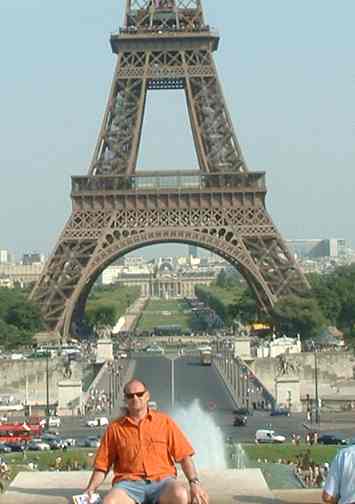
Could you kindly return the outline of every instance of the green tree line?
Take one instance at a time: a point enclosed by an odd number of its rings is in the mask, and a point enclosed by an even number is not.
[[[317,336],[322,328],[330,325],[336,326],[344,332],[347,337],[355,339],[355,265],[338,267],[333,272],[325,274],[312,274],[307,276],[312,289],[305,292],[302,297],[294,295],[281,298],[274,306],[271,313],[266,313],[259,310],[254,296],[250,289],[237,278],[230,279],[223,271],[218,277],[215,283],[209,287],[197,286],[196,291],[197,297],[215,310],[224,321],[226,326],[232,326],[233,320],[238,319],[245,323],[259,321],[267,323],[277,331],[293,335],[299,334],[304,338]]]
[[[113,285],[93,287],[88,299],[85,312],[85,324],[91,329],[100,326],[114,326],[122,315],[124,315],[127,309],[140,295],[140,287],[129,287],[118,283]]]
[[[32,344],[32,339],[35,333],[43,329],[43,324],[38,306],[28,300],[28,291],[18,288],[12,289],[0,288],[0,346],[6,351],[14,349],[21,346],[27,346]]]
[[[6,351],[10,351],[20,347],[29,346],[33,344],[33,337],[38,331],[45,330],[45,326],[41,317],[39,306],[28,300],[29,290],[17,288],[13,289],[0,288],[0,347]],[[127,308],[139,297],[140,291],[139,287],[127,287],[120,285],[105,287],[95,287],[90,293],[85,314],[85,322],[90,328],[101,325],[115,325],[119,317],[124,314]]]

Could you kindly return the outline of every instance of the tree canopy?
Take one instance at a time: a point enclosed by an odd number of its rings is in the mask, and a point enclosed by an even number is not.
[[[292,335],[300,334],[302,338],[315,337],[324,326],[331,325],[336,326],[355,340],[355,265],[338,267],[333,272],[325,274],[310,274],[308,278],[312,288],[301,296],[289,296],[282,298],[275,304],[271,313],[267,314],[258,311],[255,297],[250,289],[242,284],[239,280],[232,279],[225,273],[220,273],[215,283],[208,287],[199,286],[196,290],[197,296],[217,312],[223,320],[226,326],[231,325],[236,318],[247,324],[257,320],[267,322],[278,331]]]
[[[43,325],[39,309],[34,303],[28,301],[27,297],[28,293],[20,289],[14,289],[0,288],[0,345],[6,350],[11,350],[21,346],[31,345],[34,334],[42,329]]]

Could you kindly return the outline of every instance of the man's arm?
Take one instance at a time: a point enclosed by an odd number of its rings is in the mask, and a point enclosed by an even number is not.
[[[201,504],[202,503],[208,504],[208,495],[202,487],[200,483],[194,463],[191,457],[189,456],[183,459],[180,463],[185,476],[189,482],[190,487],[191,499],[191,503]]]
[[[323,502],[327,503],[328,504],[337,504],[338,500],[338,498],[336,497],[334,497],[326,492],[324,489],[322,493],[322,498]]]
[[[105,479],[107,474],[106,472],[94,469],[91,476],[86,489],[85,492],[86,493],[91,497],[93,493],[97,492],[96,491],[103,482]]]
[[[181,466],[182,469],[188,481],[198,478],[196,469],[192,459],[189,455],[188,457],[186,457],[180,462]]]

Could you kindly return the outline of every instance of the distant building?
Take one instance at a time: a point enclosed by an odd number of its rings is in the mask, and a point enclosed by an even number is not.
[[[44,262],[44,255],[37,252],[30,252],[32,253],[27,253],[23,254],[22,259],[22,264],[26,266],[30,266],[36,264],[43,264]]]
[[[9,251],[4,249],[1,249],[0,252],[0,264],[4,264],[11,263],[12,260],[11,255]]]
[[[196,245],[189,245],[188,248],[188,252],[189,256],[196,257],[198,257],[198,249]]]
[[[0,275],[0,288],[14,288],[14,282],[9,277],[4,275]]]
[[[284,335],[278,339],[274,334],[272,341],[263,341],[257,349],[257,358],[274,358],[282,354],[286,353],[290,354],[295,353],[301,353],[302,349],[301,341],[299,336],[296,338],[291,338]]]
[[[10,283],[22,286],[22,287],[30,284],[36,282],[39,278],[42,272],[45,263],[36,263],[31,265],[15,264],[0,264],[0,277],[9,279]]]
[[[101,276],[101,282],[105,285],[119,282],[127,286],[137,286],[141,288],[141,295],[145,297],[177,298],[184,297],[191,297],[195,296],[195,285],[209,285],[215,280],[220,268],[206,267],[200,267],[200,258],[195,258],[191,256],[187,258],[179,257],[161,257],[151,261],[126,261],[124,266],[114,264],[105,269]]]
[[[287,243],[292,253],[299,258],[316,258],[327,257],[336,258],[340,257],[346,253],[346,242],[344,239],[332,238],[330,239],[304,239],[288,240]]]

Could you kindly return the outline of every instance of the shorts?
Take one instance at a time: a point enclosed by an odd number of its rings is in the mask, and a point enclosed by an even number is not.
[[[123,480],[116,483],[113,486],[114,489],[121,489],[125,491],[129,497],[139,504],[147,503],[150,504],[154,504],[158,503],[160,497],[169,481],[175,480],[175,477],[168,477],[164,479],[159,481],[149,480]]]

